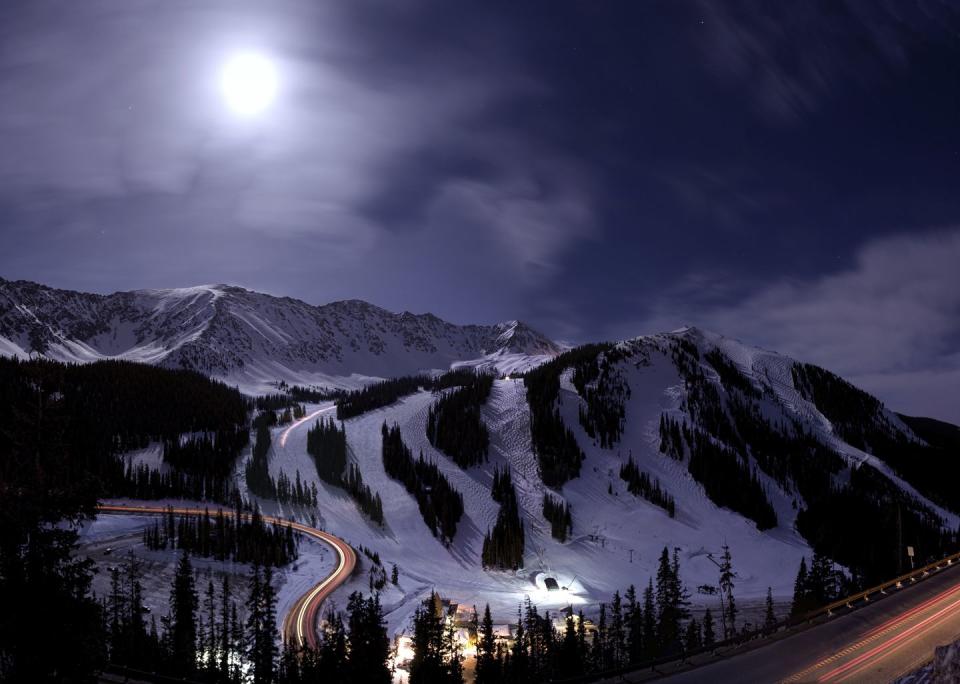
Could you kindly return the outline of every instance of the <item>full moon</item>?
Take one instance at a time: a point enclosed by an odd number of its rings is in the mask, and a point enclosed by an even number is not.
[[[274,99],[277,88],[277,79],[274,64],[264,55],[257,53],[241,53],[230,58],[224,65],[221,75],[220,83],[221,91],[229,108],[238,115],[249,116],[258,114],[266,109]]]

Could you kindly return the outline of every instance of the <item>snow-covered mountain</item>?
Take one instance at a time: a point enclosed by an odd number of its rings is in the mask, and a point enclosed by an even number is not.
[[[392,622],[400,623],[432,588],[459,601],[491,601],[500,615],[510,614],[525,594],[549,608],[608,600],[613,591],[647,581],[664,546],[679,551],[688,588],[709,587],[716,582],[716,558],[726,542],[736,558],[738,592],[757,599],[771,586],[777,597],[788,598],[799,561],[817,550],[852,571],[893,573],[904,558],[894,539],[914,547],[922,558],[942,552],[960,521],[960,496],[956,495],[958,428],[901,416],[826,370],[724,336],[692,328],[568,351],[518,321],[489,326],[456,326],[431,315],[395,314],[357,300],[316,306],[224,285],[97,295],[57,290],[33,283],[0,281],[0,354],[24,356],[34,351],[67,362],[117,358],[199,370],[251,389],[270,390],[269,382],[353,386],[369,378],[462,366],[494,367],[502,373],[479,411],[489,434],[488,461],[464,469],[430,443],[425,428],[437,396],[426,388],[344,421],[351,460],[383,501],[385,527],[373,526],[344,492],[320,480],[306,451],[306,431],[313,418],[335,410],[330,403],[308,406],[308,420],[276,429],[268,467],[273,478],[299,476],[325,493],[316,514],[323,525],[402,568]],[[442,544],[422,520],[418,504],[401,483],[386,474],[381,451],[381,426],[398,424],[405,444],[436,466],[463,497],[464,514],[451,545]],[[499,509],[490,492],[496,468],[511,470],[526,536],[523,568],[516,572],[483,572],[481,558],[484,535],[494,526]],[[571,506],[573,530],[567,540],[554,539],[543,509],[546,494]],[[543,461],[568,448],[574,440],[579,473],[545,484]],[[558,450],[540,449],[531,428],[532,400],[560,438]],[[553,373],[538,401],[515,371]],[[559,577],[571,590],[557,594],[543,590],[543,576]],[[265,511],[302,517],[303,511],[262,500]],[[244,489],[243,466],[238,463],[237,485]]]
[[[143,290],[102,295],[61,290],[30,282],[0,280],[0,354],[23,356],[36,352],[55,360],[83,362],[113,357],[176,368],[191,368],[257,391],[278,380],[307,384],[352,385],[348,378],[393,376],[425,370],[449,368],[453,363],[469,361],[511,367],[555,355],[559,346],[519,320],[492,325],[455,325],[430,314],[393,313],[357,299],[316,306],[288,297],[279,298],[226,284],[162,290]]]
[[[323,489],[322,524],[401,567],[400,587],[389,594],[391,624],[399,629],[421,598],[434,589],[456,601],[490,602],[496,617],[509,618],[526,595],[550,610],[583,604],[587,612],[630,584],[644,585],[656,573],[658,556],[664,547],[678,550],[684,579],[698,605],[715,605],[715,596],[695,592],[715,585],[723,543],[733,552],[738,596],[746,606],[759,605],[769,586],[777,600],[789,601],[801,556],[809,562],[815,548],[849,569],[872,553],[894,567],[898,509],[904,542],[933,553],[931,535],[955,530],[960,519],[946,488],[921,477],[879,445],[885,435],[896,446],[925,444],[904,419],[871,398],[829,373],[823,376],[791,358],[706,331],[690,328],[623,341],[600,352],[595,376],[579,388],[574,376],[578,361],[561,366],[555,406],[585,456],[578,474],[557,487],[545,485],[531,432],[529,396],[522,378],[497,379],[481,413],[490,434],[489,461],[464,469],[431,444],[425,433],[430,408],[438,398],[426,389],[344,422],[352,459],[384,503],[385,529],[371,525],[352,502],[316,478],[305,447],[306,427],[278,427],[269,468],[274,477],[297,472]],[[382,424],[398,424],[406,445],[435,464],[464,499],[464,515],[450,548],[430,533],[404,486],[386,474],[380,450]],[[481,571],[482,538],[495,524],[499,507],[490,494],[495,470],[510,469],[526,534],[523,569],[513,572]],[[694,449],[684,438],[680,453],[670,453],[661,425],[670,420],[734,455],[723,464],[714,459],[707,470],[693,465]],[[674,514],[631,489],[620,468],[631,462],[677,504]],[[623,413],[620,433],[605,444],[586,429],[591,404]],[[572,533],[566,541],[555,540],[543,511],[544,494],[571,505]],[[751,491],[768,503],[774,520],[759,526],[746,505]],[[571,590],[549,593],[542,583],[545,576],[555,577]],[[826,399],[817,394],[824,386],[831,390]],[[320,404],[310,411],[333,410]]]

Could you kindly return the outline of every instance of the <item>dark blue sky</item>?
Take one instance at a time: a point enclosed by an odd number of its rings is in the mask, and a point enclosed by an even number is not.
[[[0,275],[95,291],[227,282],[319,303],[356,296],[395,310],[429,311],[461,323],[523,318],[556,338],[574,341],[631,336],[692,323],[826,365],[876,392],[895,408],[960,421],[960,36],[960,6],[950,2],[405,2],[205,2],[132,0],[75,2],[5,2],[0,18]],[[219,74],[231,55],[252,50],[273,60],[278,80],[277,99],[255,118],[230,112],[219,92]]]

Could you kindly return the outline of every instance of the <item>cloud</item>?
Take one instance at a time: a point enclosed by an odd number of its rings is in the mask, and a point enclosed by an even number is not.
[[[720,78],[749,89],[757,110],[774,123],[791,123],[819,110],[835,93],[852,88],[868,87],[891,74],[904,70],[920,41],[952,42],[960,25],[960,17],[948,2],[860,2],[851,0],[825,3],[742,3],[700,2],[705,27],[702,53],[709,66]]]
[[[918,235],[902,235],[869,242],[857,252],[852,268],[810,279],[786,279],[753,289],[746,279],[731,273],[689,274],[656,304],[653,315],[644,323],[646,330],[672,329],[689,322],[825,366],[885,398],[910,403],[894,406],[897,410],[934,412],[936,416],[960,422],[960,263],[960,230],[954,229]]]
[[[418,4],[393,8],[377,3],[334,4],[295,0],[192,3],[188,1],[113,3],[93,0],[80,4],[22,3],[0,23],[0,146],[0,215],[22,215],[22,197],[35,197],[50,210],[34,212],[48,235],[66,230],[61,218],[82,204],[87,224],[125,214],[127,231],[180,232],[185,221],[198,233],[225,232],[271,240],[317,239],[328,255],[358,260],[384,244],[403,216],[444,223],[451,240],[468,230],[517,255],[508,265],[529,275],[593,229],[589,195],[574,181],[580,164],[534,134],[518,146],[500,124],[499,108],[549,95],[491,19],[450,23],[449,29],[464,33],[437,43],[422,17],[443,9]],[[249,49],[273,56],[280,81],[276,103],[259,119],[233,117],[218,93],[218,70],[232,53]],[[425,177],[423,193],[407,197],[396,191],[411,173]],[[411,164],[438,150],[459,162],[448,167]],[[372,215],[369,209],[388,196],[396,199],[395,215]],[[136,206],[150,206],[154,213],[137,218]]]
[[[429,209],[430,221],[461,230],[492,231],[500,241],[501,260],[514,264],[525,273],[535,276],[542,269],[552,270],[557,266],[556,259],[574,240],[590,237],[594,231],[594,219],[589,200],[577,186],[554,173],[539,175],[525,169],[525,172],[491,182],[454,178],[438,189]]]

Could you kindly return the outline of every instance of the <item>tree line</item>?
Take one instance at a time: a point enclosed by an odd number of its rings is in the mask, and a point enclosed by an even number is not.
[[[385,472],[393,479],[400,481],[417,502],[423,520],[434,536],[438,536],[446,544],[451,543],[456,533],[457,526],[464,512],[463,498],[434,464],[425,461],[422,452],[415,461],[411,451],[403,441],[399,426],[395,424],[391,429],[384,423],[381,430],[382,438],[382,455]]]
[[[601,351],[608,349],[610,345],[584,345],[559,355],[550,361],[526,372],[523,376],[530,413],[530,425],[533,450],[537,457],[543,482],[549,487],[559,487],[572,478],[578,477],[584,455],[573,433],[564,423],[557,405],[560,395],[560,376],[568,367],[591,363]]]
[[[639,593],[632,584],[622,595],[616,591],[610,602],[600,604],[598,617],[590,630],[582,610],[576,616],[570,608],[563,611],[562,629],[557,630],[550,612],[541,613],[528,597],[520,607],[513,628],[514,644],[508,648],[496,638],[488,604],[481,619],[475,619],[477,633],[476,684],[541,682],[615,671],[625,667],[642,665],[663,657],[676,656],[710,646],[719,641],[753,629],[750,624],[738,624],[738,611],[733,593],[735,575],[729,548],[724,547],[719,566],[718,583],[721,600],[719,618],[708,608],[700,621],[690,616],[689,593],[681,579],[679,555],[664,548],[659,557],[656,574]],[[764,625],[776,624],[771,597],[768,602]],[[445,659],[454,671],[456,653],[448,650]],[[421,681],[463,681],[447,679]]]
[[[619,474],[620,478],[627,483],[627,489],[631,494],[642,497],[665,510],[671,518],[675,517],[676,509],[676,503],[674,498],[660,487],[659,479],[652,479],[648,473],[639,469],[633,460],[631,455],[626,463],[622,465]]]
[[[152,616],[149,626],[144,617],[141,563],[132,556],[112,572],[110,593],[102,601],[103,631],[106,655],[112,664],[212,684],[303,684],[320,681],[341,682],[359,681],[389,683],[388,661],[390,650],[382,610],[376,594],[367,598],[356,592],[349,596],[345,614],[333,611],[327,613],[318,648],[287,646],[281,650],[276,629],[276,595],[271,567],[252,566],[245,593],[238,596],[226,574],[216,586],[210,579],[201,595],[187,554],[181,556],[170,591],[170,614],[160,619],[160,628]]]
[[[64,477],[79,481],[89,479],[100,496],[177,497],[206,498],[227,504],[234,493],[229,475],[232,465],[247,442],[249,401],[234,389],[192,371],[170,370],[129,362],[105,361],[82,365],[68,365],[39,359],[27,361],[0,358],[0,399],[4,406],[25,408],[0,415],[0,430],[18,436],[22,424],[41,421],[46,417],[37,414],[38,393],[43,393],[56,407],[58,433],[71,448],[71,460],[57,464]],[[161,442],[169,469],[133,467],[122,458],[122,453],[147,447],[152,442]]]
[[[524,529],[509,468],[502,471],[496,468],[491,493],[494,500],[501,505],[493,528],[485,534],[481,556],[483,568],[503,570],[515,570],[523,566],[524,540]]]
[[[837,570],[827,556],[814,552],[809,569],[805,557],[801,559],[794,585],[794,591],[791,609],[791,617],[798,617],[837,600],[842,596],[847,595],[853,589],[843,572]]]
[[[307,451],[313,458],[318,475],[325,482],[344,489],[355,501],[362,512],[378,525],[383,525],[384,521],[382,501],[379,493],[373,492],[370,487],[363,482],[362,474],[357,463],[347,463],[347,446],[345,429],[342,424],[338,427],[331,417],[326,421],[319,420],[307,432]]]
[[[318,491],[314,482],[307,486],[302,480],[298,469],[293,482],[282,470],[275,479],[269,474],[268,458],[271,442],[270,427],[278,423],[275,411],[267,410],[259,414],[253,421],[255,436],[251,457],[245,468],[245,477],[249,491],[257,496],[277,501],[281,503],[317,507]],[[303,417],[302,409],[297,417]],[[294,407],[294,416],[298,408]]]
[[[296,385],[291,385],[288,390],[290,397],[297,401],[317,403],[325,401],[336,400],[343,398],[347,392],[342,389],[307,387]]]
[[[493,383],[493,376],[488,374],[476,374],[471,371],[468,379],[462,371],[458,380],[464,383],[460,388],[441,396],[429,409],[426,432],[430,444],[452,458],[460,467],[465,468],[481,463],[487,459],[489,444],[489,434],[486,426],[481,417],[481,408],[489,396]]]
[[[927,498],[955,512],[960,512],[960,493],[954,484],[960,477],[960,446],[956,441],[942,440],[943,431],[938,434],[926,429],[931,424],[908,418],[905,421],[924,442],[913,439],[891,421],[879,400],[830,372],[811,364],[797,363],[791,367],[794,384],[803,397],[813,403],[831,422],[846,442],[883,460]]]
[[[249,442],[249,432],[245,424],[229,429],[163,440],[163,461],[182,472],[203,474],[208,473],[223,478],[228,477],[231,473],[233,464],[238,454]]]
[[[906,545],[914,546],[919,562],[927,562],[945,555],[957,549],[956,534],[960,531],[946,528],[942,519],[903,490],[870,464],[864,463],[849,469],[848,481],[834,486],[799,510],[795,526],[816,551],[851,569],[856,587],[869,586],[902,573],[907,563]]]
[[[572,531],[572,512],[569,503],[556,500],[551,494],[544,492],[542,511],[544,517],[551,525],[551,536],[561,542],[565,542]]]
[[[427,375],[413,375],[389,379],[369,385],[360,389],[348,392],[336,400],[336,418],[342,421],[385,406],[393,403],[403,396],[412,394],[424,387],[431,387],[433,380]]]
[[[762,487],[749,484],[753,478],[742,461],[737,464],[735,451],[752,457],[758,466],[785,490],[798,493],[793,505],[798,508],[796,527],[818,553],[842,563],[852,570],[854,586],[875,583],[903,571],[906,544],[922,550],[923,559],[941,556],[956,548],[953,530],[947,529],[939,516],[868,463],[852,466],[795,419],[775,422],[764,414],[758,403],[759,390],[729,360],[716,350],[705,355],[720,377],[727,401],[701,371],[699,353],[694,344],[682,339],[671,347],[671,356],[688,389],[686,407],[709,438],[701,438],[686,424],[661,418],[661,450],[680,458],[692,443],[707,444],[706,450],[721,455],[721,461],[708,468],[703,460],[696,468],[709,483],[717,480],[716,470],[725,465],[719,479],[745,483],[748,495],[741,505],[759,525],[774,523],[761,496]],[[947,484],[955,462],[939,471],[937,456],[927,450],[936,448],[907,440],[884,414],[880,402],[831,373],[810,364],[795,364],[792,368],[794,385],[828,417],[845,440],[885,458],[897,471],[935,501],[948,501],[938,497],[956,495]],[[704,486],[714,502],[729,501],[721,488]],[[835,477],[844,471],[848,474],[842,481]]]
[[[180,549],[202,557],[280,567],[297,558],[299,554],[297,541],[290,525],[266,524],[257,509],[246,519],[238,509],[233,516],[226,516],[221,508],[212,517],[208,510],[203,516],[174,515],[173,508],[169,507],[162,521],[155,520],[153,526],[144,527],[143,538],[146,547],[152,550],[167,549]]]
[[[630,388],[616,368],[616,362],[624,358],[625,354],[612,345],[597,345],[601,348],[594,355],[586,354],[579,356],[575,359],[571,380],[585,403],[579,410],[579,421],[588,435],[594,439],[598,439],[602,448],[611,448],[620,439],[625,425],[625,403],[631,396]]]
[[[703,486],[708,496],[717,506],[729,508],[754,521],[760,530],[770,529],[777,526],[776,514],[757,475],[736,452],[712,439],[709,435],[698,429],[686,429],[681,431],[677,422],[667,417],[661,417],[661,451],[681,461],[685,460],[685,454],[689,453],[687,460],[688,470],[693,478]],[[681,435],[680,444],[675,439],[676,433]]]
[[[333,611],[326,615],[318,648],[280,647],[277,631],[277,599],[271,566],[252,565],[244,593],[234,588],[227,574],[216,585],[211,578],[201,591],[187,554],[181,555],[170,590],[170,613],[160,619],[160,626],[152,615],[148,625],[143,604],[142,568],[132,555],[112,571],[110,592],[101,602],[103,654],[112,664],[208,684],[303,684],[320,681],[389,683],[389,642],[378,596],[367,597],[355,592],[349,596],[345,614]]]
[[[195,473],[183,472],[173,469],[161,470],[142,463],[136,466],[130,461],[125,462],[121,459],[117,459],[101,472],[101,476],[91,480],[91,486],[99,487],[104,496],[143,499],[161,499],[180,498],[201,501],[207,501],[232,506],[243,497],[230,478],[210,473]]]
[[[331,417],[326,420],[317,420],[314,426],[308,429],[307,436],[307,451],[313,458],[318,475],[323,481],[336,486],[340,486],[347,463],[347,446],[345,429],[342,424],[338,427]]]
[[[714,369],[718,373],[721,383],[727,390],[736,389],[745,396],[758,399],[763,395],[754,385],[747,376],[743,374],[729,358],[718,349],[712,349],[704,354],[704,358]]]

